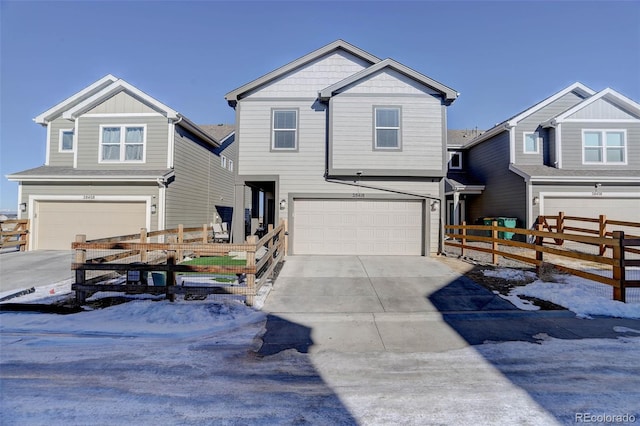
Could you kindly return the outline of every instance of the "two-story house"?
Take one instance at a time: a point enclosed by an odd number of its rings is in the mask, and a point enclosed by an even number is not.
[[[289,234],[289,254],[353,254],[428,255],[439,251],[441,243],[441,207],[444,200],[444,179],[446,175],[447,108],[458,96],[457,91],[391,59],[381,59],[339,39],[228,93],[225,98],[236,111],[236,141],[238,149],[234,235],[239,239],[242,235],[245,186],[252,188],[253,218],[262,217],[266,224],[286,220]]]
[[[461,156],[460,170],[450,170],[449,179],[455,182],[457,176],[463,176],[484,186],[483,190],[476,193],[468,192],[464,186],[449,185],[448,202],[461,210],[466,210],[466,220],[470,223],[481,221],[483,217],[499,216],[517,218],[518,226],[530,228],[535,225],[538,215],[556,215],[561,211],[568,215],[597,218],[600,214],[616,220],[640,221],[640,104],[609,88],[596,92],[580,83],[575,83],[501,123],[458,147],[450,147],[450,151]]]
[[[37,116],[34,121],[46,128],[46,158],[43,166],[9,175],[8,179],[19,183],[19,216],[31,219],[30,247],[34,249],[68,249],[76,234],[85,234],[88,239],[136,233],[145,228],[151,231],[174,227],[178,225],[197,226],[215,221],[230,220],[234,201],[234,165],[236,161],[233,127],[225,126],[199,127],[181,114],[121,79],[108,75]]]

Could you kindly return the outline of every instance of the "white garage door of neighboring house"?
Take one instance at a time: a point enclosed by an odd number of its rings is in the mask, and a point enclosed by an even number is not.
[[[603,196],[573,197],[569,196],[557,197],[549,195],[543,197],[543,207],[545,215],[556,215],[560,212],[564,212],[568,216],[574,216],[592,218],[598,218],[601,214],[606,215],[607,219],[614,220],[640,222],[640,196],[633,198],[620,198]],[[597,224],[589,224],[581,221],[577,226],[581,227],[597,229]],[[618,229],[628,233],[632,232],[631,228],[622,228]],[[635,234],[639,231],[635,229],[633,233]],[[614,228],[608,227],[608,231]]]
[[[421,255],[423,234],[422,215],[422,202],[418,201],[354,200],[295,200],[294,205],[293,254],[345,255]]]
[[[77,234],[86,234],[88,240],[113,236],[139,233],[141,228],[146,227],[146,202],[97,202],[75,201],[38,201],[36,205],[35,230],[34,243],[36,249],[62,249],[69,250]]]

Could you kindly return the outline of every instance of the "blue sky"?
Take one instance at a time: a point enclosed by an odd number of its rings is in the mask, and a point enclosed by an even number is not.
[[[341,38],[381,58],[390,57],[457,90],[462,95],[449,109],[449,128],[486,129],[578,80],[598,91],[608,86],[640,102],[640,1],[489,2],[366,1],[234,2],[111,1],[97,2],[17,2],[0,0],[0,209],[16,210],[17,184],[7,181],[4,175],[42,165],[45,158],[45,129],[33,122],[32,118],[110,72],[201,124],[232,123],[235,115],[224,99],[224,94],[286,63],[335,40]]]

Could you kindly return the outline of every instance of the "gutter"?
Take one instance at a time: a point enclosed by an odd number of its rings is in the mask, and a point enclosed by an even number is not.
[[[368,185],[364,185],[360,183],[343,181],[330,178],[325,175],[325,181],[329,183],[333,183],[351,186],[356,186],[354,187],[376,190],[398,194],[403,195],[411,196],[422,199],[426,199],[438,201],[440,202],[442,200],[439,198],[426,195],[417,194],[405,191],[401,191],[392,189],[379,187]]]

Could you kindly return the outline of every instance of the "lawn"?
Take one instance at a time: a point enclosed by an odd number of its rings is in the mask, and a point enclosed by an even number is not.
[[[180,263],[183,265],[206,265],[229,266],[246,266],[246,259],[235,259],[229,256],[216,256],[214,257],[204,257],[194,258],[190,260]]]

